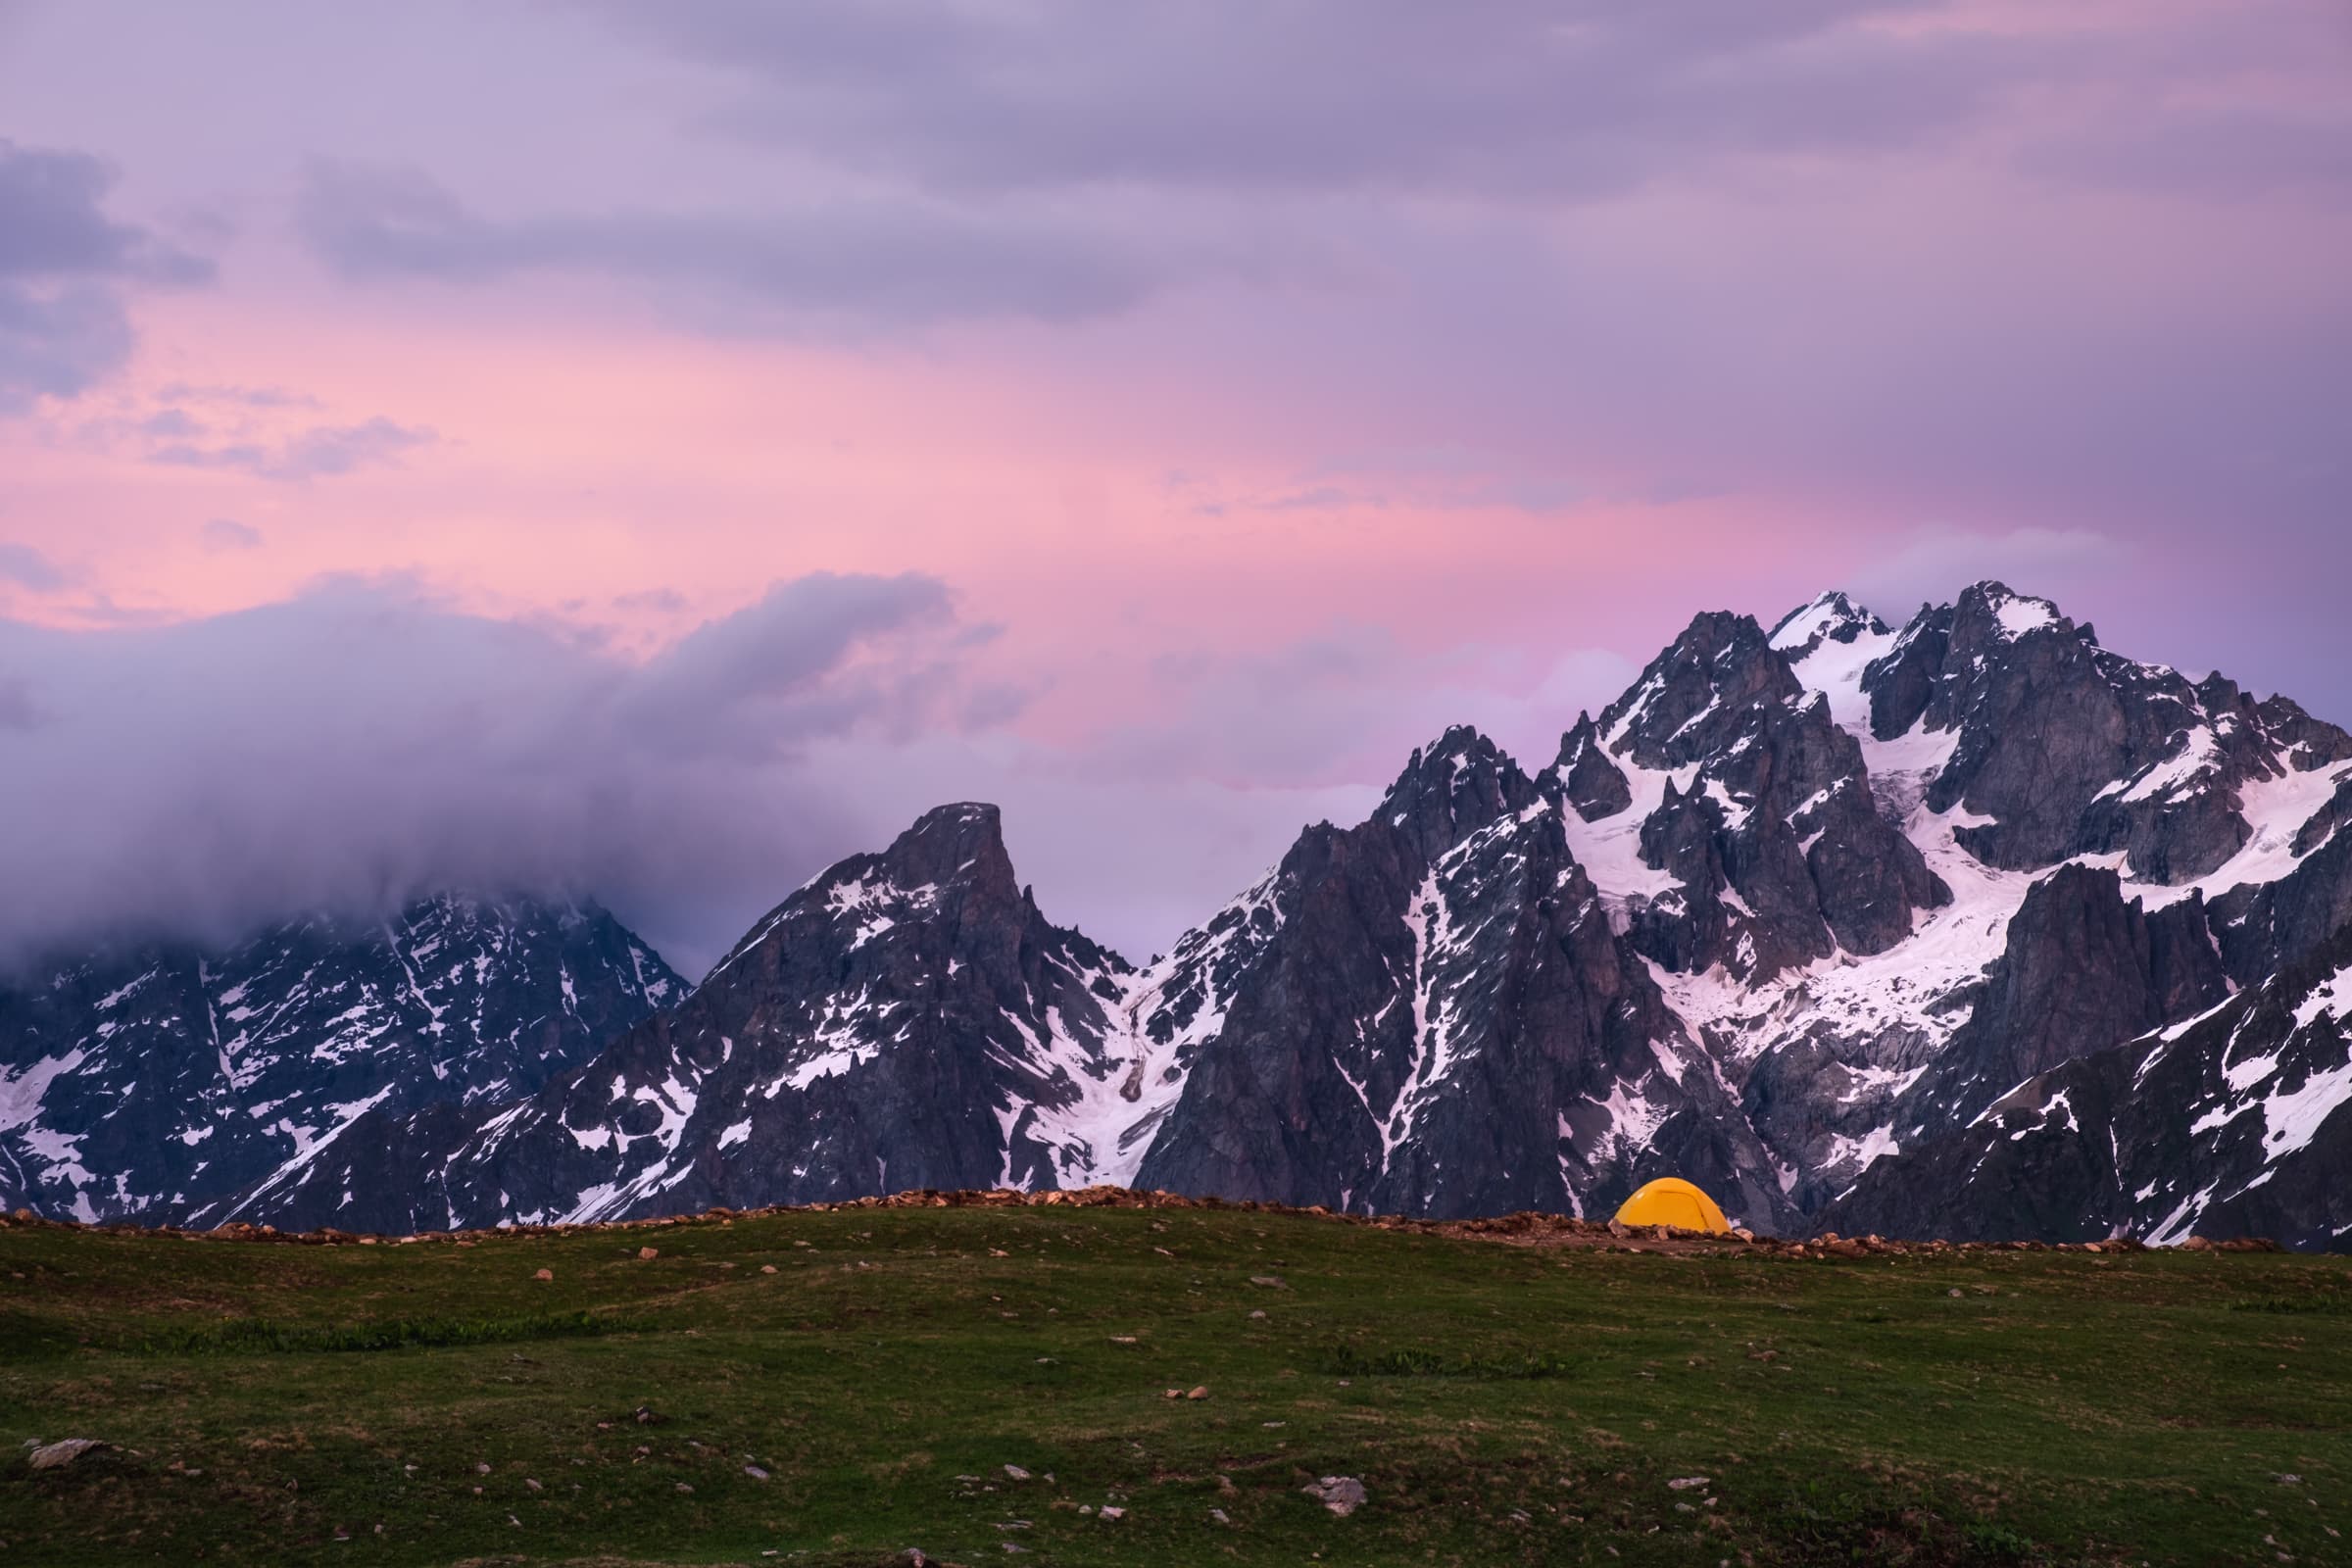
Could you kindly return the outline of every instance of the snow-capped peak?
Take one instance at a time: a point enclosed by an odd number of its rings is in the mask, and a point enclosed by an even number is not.
[[[1890,631],[1880,619],[1841,591],[1831,590],[1784,616],[1774,627],[1768,640],[1773,648],[1797,659],[1812,651],[1825,641],[1850,642],[1862,634],[1885,636]]]

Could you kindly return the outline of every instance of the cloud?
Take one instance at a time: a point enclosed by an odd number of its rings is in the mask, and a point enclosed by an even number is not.
[[[421,280],[467,285],[547,272],[602,277],[699,298],[704,324],[744,328],[793,325],[869,327],[998,317],[1072,321],[1123,311],[1172,281],[1196,247],[1180,238],[1151,246],[1006,203],[970,207],[914,199],[843,198],[756,213],[687,214],[646,210],[500,219],[478,215],[426,175],[413,172],[322,163],[309,171],[298,203],[298,225],[313,250],[343,277],[356,281]]]
[[[461,613],[399,582],[329,581],[286,604],[177,625],[74,633],[0,620],[0,721],[8,724],[9,811],[0,814],[0,954],[12,958],[120,931],[227,937],[260,920],[313,907],[366,915],[426,888],[594,890],[694,959],[715,918],[737,926],[831,856],[848,812],[830,781],[806,769],[809,746],[924,727],[950,734],[962,677],[949,647],[957,624],[945,588],[933,578],[815,575],[793,580],[639,665],[538,628]]]
[[[1412,648],[1377,628],[1342,622],[1254,654],[1205,646],[1164,655],[1129,697],[1130,722],[1051,744],[992,730],[969,736],[919,734],[886,746],[852,740],[819,742],[811,761],[856,800],[855,836],[841,840],[841,852],[879,844],[923,808],[947,799],[987,799],[1003,805],[1008,849],[1048,913],[1142,960],[1258,879],[1308,823],[1362,821],[1411,753],[1456,721],[1477,724],[1531,769],[1548,763],[1580,707],[1597,710],[1631,683],[1638,666],[1612,652],[1579,649],[1544,658],[1490,647]]]
[[[2352,118],[2300,116],[2254,109],[2142,112],[2047,136],[2026,147],[2020,163],[2030,172],[2054,178],[2158,192],[2188,192],[2241,203],[2282,190],[2352,199]]]
[[[240,552],[258,549],[263,543],[263,536],[257,529],[231,518],[216,516],[203,524],[200,533],[206,551],[217,553]]]
[[[196,402],[236,406],[254,410],[318,409],[322,405],[314,395],[277,387],[258,387],[229,384],[175,381],[160,387],[155,396],[167,403]]]
[[[42,396],[73,396],[116,370],[127,360],[134,339],[124,307],[124,289],[136,286],[183,286],[210,281],[212,265],[138,226],[109,219],[102,206],[112,178],[104,164],[83,154],[24,146],[0,138],[0,415],[22,412]]]
[[[742,83],[709,113],[719,129],[935,191],[985,193],[1116,185],[1317,192],[1379,189],[1585,202],[1728,161],[1831,153],[1875,155],[1963,127],[2055,51],[1884,25],[1924,9],[1910,0],[1817,0],[1656,6],[1507,0],[1468,7],[1432,7],[1409,0],[1306,0],[1272,8],[1247,0],[1191,0],[1106,8],[1080,0],[955,9],[853,0],[780,7],[744,1],[684,7],[602,6],[616,24]]]
[[[66,585],[68,576],[41,553],[26,545],[0,541],[0,579],[38,593],[50,592]]]
[[[379,416],[358,423],[341,425],[315,425],[292,434],[274,445],[246,440],[204,446],[191,441],[173,441],[150,450],[147,461],[168,466],[242,471],[272,480],[293,481],[339,476],[369,466],[397,466],[404,454],[435,442],[438,434],[429,428],[404,425]],[[186,420],[187,430],[178,433],[201,432],[202,427]],[[152,418],[143,428],[152,433],[174,433],[153,430]]]
[[[631,591],[614,596],[609,601],[614,610],[648,612],[668,615],[682,613],[690,607],[686,596],[674,589],[662,587]]]
[[[285,446],[273,467],[272,476],[302,478],[344,474],[369,465],[396,464],[402,454],[437,440],[437,434],[428,428],[406,426],[379,416],[355,425],[314,427],[293,437]]]
[[[1587,648],[1547,654],[1473,643],[1415,648],[1382,626],[1341,620],[1264,651],[1235,653],[1204,647],[1165,653],[1152,663],[1150,688],[1133,707],[1139,717],[1093,740],[1074,767],[1133,779],[1181,774],[1251,788],[1308,789],[1389,782],[1410,752],[1456,722],[1476,725],[1532,769],[1548,763],[1580,708],[1597,710],[1629,685],[1639,666],[1614,652]]]
[[[197,436],[203,433],[205,426],[184,409],[177,407],[167,407],[138,421],[136,427],[139,434],[150,437],[161,438]]]
[[[1142,956],[1253,881],[1311,820],[1358,821],[1412,750],[1457,720],[1481,724],[1532,768],[1546,762],[1578,709],[1602,705],[1634,676],[1631,661],[1590,649],[1543,659],[1488,647],[1411,648],[1376,628],[1342,623],[1253,655],[1205,646],[1160,660],[1118,727],[1043,742],[1007,729],[1034,693],[988,668],[994,627],[965,622],[936,577],[816,574],[789,581],[638,663],[560,628],[461,613],[403,581],[329,580],[288,602],[206,620],[74,633],[0,620],[0,730],[7,734],[11,808],[0,820],[0,965],[118,934],[227,938],[267,919],[315,908],[367,916],[426,888],[574,891],[598,896],[689,971],[714,960],[759,913],[826,862],[884,843],[923,809],[952,799],[1001,802],[1018,863],[1054,915]]]
[[[1443,444],[1348,454],[1318,463],[1301,480],[1303,488],[1256,505],[1284,510],[1303,506],[1354,505],[1376,507],[1397,504],[1435,511],[1505,510],[1541,514],[1562,511],[1588,498],[1584,488],[1552,474],[1528,467],[1503,455],[1456,445]]]
[[[1892,552],[1862,566],[1848,576],[1848,591],[1886,619],[1898,625],[1924,603],[1948,603],[1962,586],[1986,579],[2004,580],[2019,591],[2056,597],[2064,605],[2067,586],[2109,573],[2129,558],[2125,546],[2113,537],[2087,530],[2028,527],[1995,533],[1956,530],[1922,530]]]
[[[33,701],[27,687],[21,681],[12,677],[0,676],[0,730],[30,731],[43,721],[45,715]]]
[[[213,273],[210,264],[165,243],[142,228],[108,219],[99,206],[113,180],[103,164],[87,155],[28,147],[0,139],[0,277],[107,276],[178,284],[208,281]]]

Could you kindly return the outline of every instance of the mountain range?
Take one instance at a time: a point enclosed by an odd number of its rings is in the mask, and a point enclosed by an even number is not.
[[[1652,1175],[1689,1176],[1756,1229],[2053,1240],[2259,1233],[2311,1249],[2352,1247],[2352,737],[2292,704],[2118,656],[2049,603],[1984,582],[1895,627],[1833,593],[1766,627],[1746,615],[1702,613],[1597,717],[1582,713],[1534,771],[1466,727],[1416,751],[1366,821],[1308,826],[1269,873],[1144,967],[1047,918],[1009,862],[995,807],[953,804],[795,890],[691,990],[599,907],[437,898],[368,930],[301,920],[224,954],[159,948],[68,962],[0,994],[0,1200],[74,1217],[393,1231],[608,1218],[944,1188],[1121,1184],[1369,1212],[1457,1216],[1531,1208],[1600,1216]]]

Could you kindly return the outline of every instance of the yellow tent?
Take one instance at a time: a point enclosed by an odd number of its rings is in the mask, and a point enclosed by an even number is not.
[[[1731,1228],[1722,1210],[1703,1191],[1688,1181],[1672,1177],[1650,1181],[1633,1194],[1614,1215],[1616,1221],[1629,1225],[1662,1225],[1720,1234]]]

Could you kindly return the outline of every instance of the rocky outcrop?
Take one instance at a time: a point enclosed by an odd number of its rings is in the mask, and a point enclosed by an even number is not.
[[[2017,1086],[1965,1126],[1913,1153],[1882,1161],[1822,1216],[1833,1229],[1977,1240],[2094,1240],[2117,1234],[2175,1244],[2192,1235],[2273,1237],[2294,1247],[2342,1250],[2352,1241],[2352,930],[2298,964],[2196,1017],[2107,1050],[2073,1058]]]
[[[2170,885],[2191,882],[2223,868],[2254,833],[2241,805],[2249,786],[2352,758],[2352,738],[2280,699],[2258,705],[2221,676],[2195,686],[2171,668],[2135,663],[2100,649],[2091,628],[2074,624],[2049,604],[1987,582],[1968,589],[1952,607],[1924,610],[1866,675],[1873,735],[1886,741],[1918,728],[1954,733],[1957,743],[1928,792],[1929,809],[1941,814],[1963,807],[1974,820],[1957,830],[1958,841],[1989,866],[2035,869],[2074,856],[2122,854],[2135,878]]]
[[[2240,985],[2257,985],[2279,967],[2315,951],[2352,922],[2352,832],[2315,818],[2294,835],[2297,846],[2319,839],[2291,868],[2274,881],[2240,884],[2213,900],[2212,922],[2215,936],[2230,973]]]
[[[1577,721],[1564,737],[1550,776],[1557,781],[1566,803],[1587,821],[1610,817],[1632,806],[1630,785],[1623,769],[1610,760],[1601,746],[1599,729],[1588,712],[1580,712]]]
[[[1634,766],[1665,775],[1656,806],[1639,830],[1642,859],[1679,884],[1680,897],[1652,902],[1633,919],[1641,951],[1679,973],[1722,965],[1740,978],[1765,978],[1841,951],[1875,955],[1909,936],[1916,914],[1950,898],[1904,833],[1880,813],[1858,741],[1836,721],[1827,699],[1803,686],[1786,653],[1748,616],[1700,615],[1599,720],[1606,748]],[[1829,642],[1851,642],[1873,624],[1838,597],[1804,626],[1797,647],[1816,652]]]
[[[2024,1080],[2214,1005],[2227,997],[2230,984],[2206,929],[2204,908],[2196,895],[2152,912],[2124,898],[2117,872],[2069,863],[2034,885],[2006,930],[2006,946],[1971,1016],[1897,1108],[1897,1137],[1910,1144],[1969,1123],[1986,1104]]]

